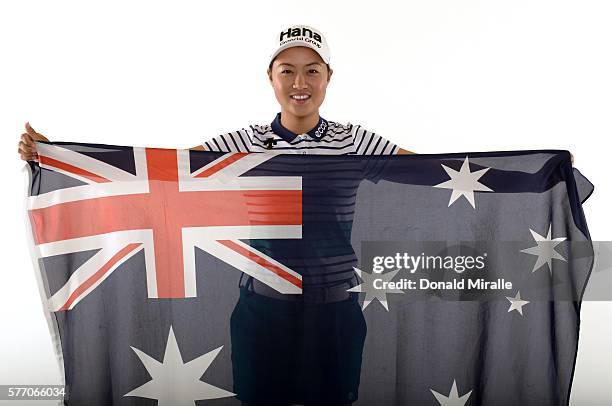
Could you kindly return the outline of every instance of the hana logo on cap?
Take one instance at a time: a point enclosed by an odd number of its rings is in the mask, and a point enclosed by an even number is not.
[[[270,56],[270,64],[279,53],[288,48],[296,46],[303,46],[311,48],[318,53],[326,64],[329,64],[330,58],[329,48],[323,34],[318,30],[312,27],[304,25],[296,25],[288,28],[278,34],[276,45],[276,51]]]

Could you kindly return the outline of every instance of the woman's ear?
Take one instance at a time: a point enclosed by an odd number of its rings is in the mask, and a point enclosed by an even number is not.
[[[329,82],[333,73],[333,68],[332,70],[329,66],[328,69],[328,82]]]
[[[269,81],[271,85],[273,81],[271,73],[271,69],[269,68],[267,69],[267,73],[269,80]]]

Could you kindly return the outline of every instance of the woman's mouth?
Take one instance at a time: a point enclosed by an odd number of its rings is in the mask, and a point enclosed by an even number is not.
[[[312,96],[305,94],[301,95],[292,95],[290,96],[293,101],[298,104],[303,104],[307,102],[310,98]]]

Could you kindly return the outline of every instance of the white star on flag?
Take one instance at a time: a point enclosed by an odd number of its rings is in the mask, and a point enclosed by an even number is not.
[[[377,299],[384,307],[389,312],[386,296],[387,293],[404,293],[404,291],[400,289],[376,289],[374,286],[374,279],[381,279],[383,283],[391,281],[400,269],[382,274],[367,273],[355,267],[353,267],[358,276],[365,282],[347,290],[349,292],[365,292],[365,298],[362,307],[362,311],[368,306],[373,299]]]
[[[448,396],[443,395],[431,389],[430,390],[433,394],[438,402],[442,406],[464,406],[469,398],[472,391],[471,390],[465,394],[460,397],[458,395],[456,380],[453,380],[452,387]]]
[[[490,168],[485,168],[474,172],[470,172],[468,157],[466,156],[459,172],[443,164],[442,166],[451,179],[449,180],[434,186],[434,187],[441,188],[452,189],[452,192],[448,206],[455,202],[459,197],[464,196],[475,210],[474,191],[494,191],[477,180],[485,174]]]
[[[510,302],[511,304],[509,310],[508,308],[508,312],[515,310],[520,313],[521,317],[523,315],[522,308],[522,307],[531,302],[524,300],[522,300],[520,295],[520,291],[517,291],[517,293],[515,297],[506,297]]]
[[[153,379],[124,395],[154,399],[158,400],[157,406],[177,406],[184,405],[195,406],[195,400],[204,400],[235,396],[235,394],[201,381],[200,378],[208,368],[222,348],[222,346],[184,364],[173,330],[171,326],[163,360],[160,362],[138,349],[131,346]]]
[[[540,235],[536,232],[530,229],[532,235],[537,244],[537,246],[521,250],[521,252],[527,253],[538,257],[533,269],[532,273],[539,269],[542,265],[547,264],[552,277],[552,259],[558,259],[567,262],[567,260],[554,249],[559,244],[567,238],[561,237],[551,239],[551,225],[549,225],[548,233],[546,237]]]

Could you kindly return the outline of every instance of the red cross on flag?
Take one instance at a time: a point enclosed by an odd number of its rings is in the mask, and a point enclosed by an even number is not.
[[[84,184],[27,197],[37,258],[91,250],[99,251],[73,272],[67,282],[47,301],[51,311],[70,310],[125,262],[139,251],[144,250],[148,298],[184,298],[197,296],[195,257],[195,246],[285,294],[299,294],[302,290],[302,280],[299,274],[240,240],[247,239],[302,238],[302,185],[300,176],[241,176],[251,169],[274,157],[275,153],[228,153],[191,173],[188,150],[133,148],[135,174],[103,161],[58,145],[37,143],[40,167],[74,178]]]

